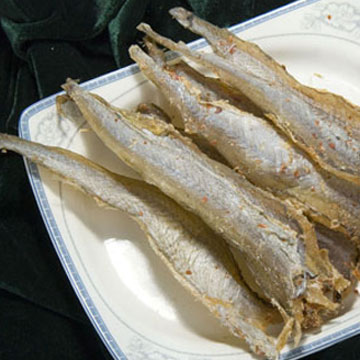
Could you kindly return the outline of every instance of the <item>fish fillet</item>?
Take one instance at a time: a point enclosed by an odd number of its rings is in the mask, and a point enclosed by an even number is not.
[[[274,316],[274,309],[267,306],[256,297],[243,282],[233,257],[225,242],[211,230],[197,217],[182,208],[156,188],[144,182],[115,174],[79,155],[64,149],[46,146],[8,135],[0,134],[0,149],[6,149],[17,152],[61,177],[66,182],[108,207],[122,210],[136,220],[145,233],[152,248],[167,266],[178,281],[200,301],[237,337],[244,338],[254,352],[273,359],[277,358],[276,340],[266,334],[265,330]]]
[[[320,223],[316,223],[315,226],[316,235],[320,248],[328,250],[331,262],[342,275],[347,279],[355,283],[356,279],[353,273],[356,268],[358,259],[358,251],[355,242],[350,239],[347,235],[339,231],[325,227]],[[137,111],[150,116],[158,116],[170,124],[170,119],[164,111],[154,104],[142,103],[137,107]],[[201,140],[201,136],[194,139],[193,134],[190,134],[190,137],[200,149],[203,152],[217,161],[218,155],[214,153],[214,148],[208,143],[204,144]],[[247,268],[243,261],[240,260],[241,271],[242,273],[247,272]],[[64,116],[71,119],[72,114],[68,113]],[[261,294],[261,289],[257,288],[256,292]],[[253,280],[247,278],[246,281],[248,282]]]
[[[265,119],[239,109],[235,101],[231,103],[228,99],[236,99],[234,92],[228,93],[226,98],[221,98],[224,94],[219,83],[216,90],[212,82],[208,91],[206,78],[201,79],[201,75],[192,70],[184,74],[183,67],[167,66],[154,60],[146,54],[137,46],[132,46],[129,51],[131,56],[137,63],[144,74],[148,78],[160,89],[171,105],[177,108],[182,115],[186,131],[204,137],[212,147],[218,151],[232,167],[240,171],[254,184],[270,191],[285,199],[295,199],[303,206],[305,211],[330,228],[343,227],[348,236],[359,239],[360,231],[360,187],[349,183],[344,187],[344,181],[334,179],[334,176],[327,174],[315,167],[305,154],[294,146],[285,136],[281,134]]]
[[[105,144],[130,166],[140,173],[144,180],[155,185],[173,199],[198,215],[212,228],[219,233],[230,243],[245,253],[249,259],[249,267],[254,279],[270,300],[284,307],[292,315],[298,317],[298,322],[302,321],[302,298],[306,298],[309,304],[315,304],[314,313],[321,309],[336,310],[338,306],[326,297],[324,283],[329,284],[337,292],[341,292],[349,283],[341,276],[331,264],[326,253],[318,249],[314,230],[310,223],[291,206],[278,200],[270,194],[257,188],[227,167],[206,157],[190,141],[175,130],[173,126],[162,121],[145,117],[138,113],[126,111],[116,111],[84,90],[71,79],[63,86],[67,93],[75,102],[92,128]]]
[[[223,80],[242,92],[266,113],[268,117],[286,134],[305,151],[323,168],[339,177],[360,185],[360,108],[351,104],[341,97],[324,91],[319,91],[302,85],[287,73],[285,69],[268,56],[257,45],[241,40],[225,29],[219,29],[199,19],[192,14],[181,8],[176,8],[170,12],[181,24],[206,38],[217,54],[208,54],[191,51],[184,43],[174,43],[163,38],[155,39],[149,26],[143,23],[137,28],[170,49],[181,53],[196,62],[208,67]]]

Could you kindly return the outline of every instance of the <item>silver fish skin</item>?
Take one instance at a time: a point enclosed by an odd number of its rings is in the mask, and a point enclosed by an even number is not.
[[[165,122],[170,124],[171,123],[171,119],[167,113],[162,109],[160,107],[153,103],[141,103],[136,107],[136,112],[138,112],[146,116],[153,117],[160,119]]]
[[[277,358],[276,339],[265,334],[265,329],[274,317],[274,309],[267,306],[256,297],[243,282],[233,257],[225,242],[205,225],[198,217],[186,211],[156,188],[144,182],[115,174],[79,155],[64,149],[46,146],[0,133],[0,149],[6,149],[17,152],[61,177],[66,182],[108,207],[124,211],[137,221],[147,237],[152,248],[165,263],[176,279],[211,311],[234,335],[244,338],[254,352],[265,355],[272,359]]]
[[[354,241],[351,241],[350,237],[340,231],[336,231],[317,222],[314,224],[319,246],[322,249],[326,249],[329,253],[330,261],[344,278],[352,282],[357,281],[352,272],[356,269],[358,254],[357,248]],[[151,116],[158,116],[166,122],[170,123],[170,119],[164,111],[154,104],[141,103],[136,109],[143,114]],[[193,135],[197,134],[191,134],[192,141],[205,153],[210,157],[216,160],[214,157],[213,147],[210,148],[206,147],[204,152],[204,144],[200,141],[200,147],[199,144],[199,140],[204,138],[199,137],[194,140]],[[243,266],[240,266],[241,272],[243,276],[246,271]],[[238,255],[242,257],[240,264],[244,264],[244,256],[240,254]],[[65,114],[65,117],[71,118],[71,114]],[[257,288],[256,292],[261,294],[261,289]],[[253,281],[245,277],[246,282]],[[214,97],[217,95],[214,92]],[[215,101],[219,99],[214,98]],[[186,80],[192,80],[190,78]],[[224,162],[221,159],[220,162]],[[210,143],[207,142],[206,145]]]
[[[188,82],[188,87],[195,89],[202,101],[211,102],[221,99],[238,108],[243,111],[249,112],[258,116],[262,116],[263,114],[261,110],[248,98],[240,92],[229,86],[217,78],[205,76],[193,68],[184,61],[181,61],[171,65],[167,63],[165,53],[157,47],[156,43],[145,36],[144,41],[148,52],[151,57],[157,64],[157,65],[169,70],[173,75],[174,79],[181,76],[181,80]]]
[[[187,134],[182,127],[178,128],[173,124],[181,134],[190,138],[197,146],[201,151],[212,159],[222,163],[228,165],[226,160],[206,139],[202,137],[197,134]],[[171,118],[161,109],[157,106],[151,103],[142,103],[138,105],[138,106],[136,111],[140,113],[145,116],[147,116],[151,118],[155,116],[156,117],[167,123],[172,123]]]
[[[182,61],[174,65],[167,66],[171,72],[173,71],[184,80],[189,82],[189,86],[199,90],[199,95],[202,101],[207,102],[212,102],[217,101],[220,99],[232,105],[245,112],[247,112],[257,116],[263,116],[262,110],[258,107],[249,99],[241,93],[223,82],[220,79],[207,76],[205,76],[190,66],[186,62]]]
[[[221,57],[215,54],[207,54],[191,52],[183,43],[168,43],[168,48],[181,53],[195,61],[209,68],[223,80],[246,95],[267,114],[268,118],[299,146],[311,156],[321,167],[339,177],[360,185],[360,108],[351,104],[341,97],[337,95],[303,86],[293,78],[278,64],[268,56],[263,53],[257,46],[243,41],[236,41],[237,37],[228,35],[221,38],[221,42],[228,41],[227,49],[231,45],[226,57]],[[137,28],[145,30],[146,34],[150,36],[149,28],[142,24]],[[209,40],[213,48],[218,44]],[[217,46],[217,52],[223,55]],[[201,34],[208,37],[205,31]],[[199,25],[196,30],[199,34]]]
[[[139,114],[126,111],[116,112],[102,101],[97,100],[73,81],[69,80],[63,86],[67,93],[76,103],[91,127],[107,146],[131,167],[140,173],[144,180],[155,185],[173,199],[198,215],[212,228],[219,233],[229,242],[248,255],[253,276],[268,298],[284,307],[291,313],[299,310],[296,299],[306,292],[316,291],[317,306],[334,310],[338,307],[322,295],[322,282],[326,281],[342,288],[344,280],[331,265],[326,256],[320,255],[313,228],[294,208],[250,184],[245,178],[240,176],[227,167],[208,158],[195,147],[190,140],[180,135],[172,125],[154,119],[150,121]],[[308,268],[316,277],[305,281]],[[312,290],[305,284],[314,282],[321,286],[312,286]]]
[[[148,78],[159,88],[169,101],[182,114],[186,130],[204,137],[226,160],[228,164],[242,172],[252,183],[263,188],[268,189],[283,198],[294,198],[304,206],[307,211],[329,227],[343,226],[351,237],[360,237],[360,188],[356,186],[350,197],[344,191],[344,186],[332,186],[334,182],[328,179],[333,177],[318,170],[311,162],[304,153],[296,148],[266,120],[241,110],[222,99],[223,92],[210,92],[211,100],[205,95],[206,101],[203,95],[207,94],[206,81],[203,81],[200,87],[196,86],[200,82],[201,74],[196,74],[196,81],[192,81],[192,77],[197,71],[187,71],[186,77],[177,67],[162,66],[147,55],[138,47],[132,46],[130,50],[130,55],[137,63],[144,74]],[[346,188],[353,187],[350,183]]]

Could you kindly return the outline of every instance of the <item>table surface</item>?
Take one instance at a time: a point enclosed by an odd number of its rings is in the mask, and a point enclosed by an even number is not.
[[[194,11],[200,16],[221,26],[230,26],[291,2],[286,0],[241,0],[237,1],[185,0],[125,0],[108,0],[102,1],[88,0],[48,2],[29,0],[21,3],[11,0],[3,0],[0,4],[0,131],[17,134],[19,116],[25,108],[40,99],[57,92],[67,76],[85,81],[131,63],[126,51],[130,45],[141,41],[141,34],[134,29],[141,20],[150,23],[156,30],[174,39],[193,40],[195,36],[179,27],[167,14],[168,9],[175,6],[183,6]],[[0,359],[107,359],[111,358],[89,321],[70,285],[53,248],[41,218],[26,176],[22,158],[10,153],[0,157],[0,336]],[[360,359],[360,337],[356,336],[305,359]]]

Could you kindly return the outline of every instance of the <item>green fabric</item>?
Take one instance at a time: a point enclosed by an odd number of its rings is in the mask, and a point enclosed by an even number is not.
[[[134,29],[140,21],[147,21],[158,31],[174,39],[193,40],[195,36],[182,28],[167,14],[169,8],[180,5],[221,26],[229,26],[290,2],[289,0],[168,0],[62,0],[54,1],[32,0],[1,0],[0,5],[0,131],[17,134],[19,116],[25,108],[40,99],[58,91],[67,76],[85,81],[130,63],[127,50],[130,45],[141,41],[142,35]],[[0,157],[0,359],[111,359],[79,303],[68,281],[50,241],[31,191],[21,157],[10,153]],[[358,337],[308,358],[310,359],[358,359],[360,352]]]

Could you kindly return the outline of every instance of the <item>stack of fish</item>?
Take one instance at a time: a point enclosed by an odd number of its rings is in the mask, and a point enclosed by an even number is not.
[[[253,44],[241,40],[225,29],[220,29],[198,18],[182,8],[175,8],[170,12],[183,26],[205,37],[215,53],[194,52],[182,43],[175,43],[157,34],[145,23],[138,28],[146,33],[145,43],[149,54],[136,45],[128,50],[142,71],[160,90],[181,119],[183,128],[175,128],[169,116],[154,104],[140,104],[136,111],[116,108],[97,96],[85,91],[75,82],[69,79],[63,87],[68,95],[58,98],[58,109],[66,118],[71,116],[70,107],[76,107],[97,135],[114,153],[142,176],[144,182],[117,175],[69,151],[33,143],[7,135],[0,135],[0,147],[18,152],[59,175],[71,184],[108,206],[125,211],[136,220],[147,235],[151,246],[178,280],[218,318],[234,335],[244,339],[255,353],[275,359],[290,337],[298,344],[303,329],[320,327],[324,320],[336,314],[343,300],[356,280],[360,226],[360,109],[338,96],[302,86],[278,64]],[[207,77],[183,61],[168,64],[156,42],[199,64],[218,77]],[[268,332],[268,325],[283,322],[282,330],[276,337]]]

